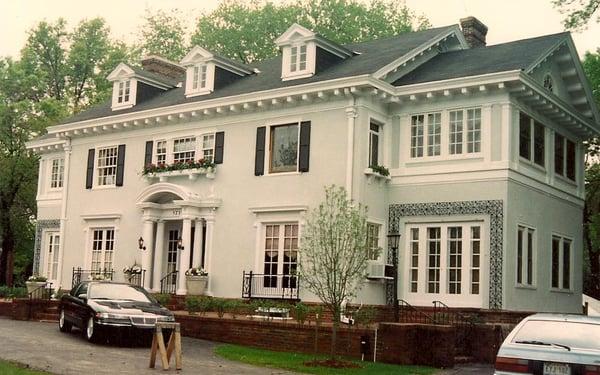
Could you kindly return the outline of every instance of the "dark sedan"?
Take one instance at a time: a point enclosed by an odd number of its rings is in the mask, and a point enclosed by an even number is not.
[[[169,310],[161,306],[150,294],[140,287],[124,283],[118,283],[103,281],[85,281],[74,287],[70,293],[62,296],[60,305],[59,326],[61,332],[69,332],[73,326],[80,328],[89,342],[96,342],[110,330],[119,330],[151,332],[157,321],[174,322],[174,316]]]

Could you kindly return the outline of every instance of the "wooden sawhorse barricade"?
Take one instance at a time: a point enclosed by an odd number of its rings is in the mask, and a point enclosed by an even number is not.
[[[156,322],[155,332],[153,337],[149,368],[155,368],[157,352],[157,350],[160,354],[163,370],[168,370],[170,367],[169,362],[174,350],[175,352],[175,364],[176,370],[182,370],[182,364],[181,339],[180,324],[181,323]],[[170,329],[172,330],[169,341],[166,347],[164,342],[163,329]]]

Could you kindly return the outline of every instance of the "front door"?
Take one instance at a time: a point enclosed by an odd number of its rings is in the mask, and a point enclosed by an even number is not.
[[[262,286],[268,295],[285,295],[289,293],[295,293],[297,286],[297,275],[298,239],[298,223],[289,223],[287,224],[271,224],[265,225],[264,259],[263,264],[264,273]]]
[[[46,250],[45,255],[44,274],[49,281],[56,282],[58,277],[59,252],[60,242],[60,237],[59,232],[47,232],[46,237],[45,248]]]
[[[178,234],[180,233],[179,229],[171,229],[168,234],[167,249],[167,267],[166,271],[167,277],[166,283],[169,290],[175,290],[177,281],[177,274],[174,273],[178,268],[177,264],[178,260],[178,243],[180,235]]]

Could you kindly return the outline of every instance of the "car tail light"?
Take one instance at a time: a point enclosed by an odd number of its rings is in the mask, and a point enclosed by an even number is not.
[[[500,371],[504,371],[520,373],[528,373],[529,369],[529,361],[525,359],[512,358],[506,357],[496,357],[495,369]]]
[[[600,375],[600,366],[588,365],[585,368],[584,375]]]

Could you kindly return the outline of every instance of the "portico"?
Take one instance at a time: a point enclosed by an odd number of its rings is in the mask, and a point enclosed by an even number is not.
[[[145,288],[158,292],[166,290],[181,295],[187,294],[185,271],[192,267],[203,267],[210,275],[211,269],[211,258],[213,247],[214,218],[216,209],[220,206],[220,200],[213,197],[203,197],[179,185],[162,182],[148,186],[138,197],[136,205],[142,210],[142,219],[143,225],[141,234],[146,249],[142,249],[141,266],[146,272],[144,283]],[[207,287],[207,294],[211,294],[210,277]]]

